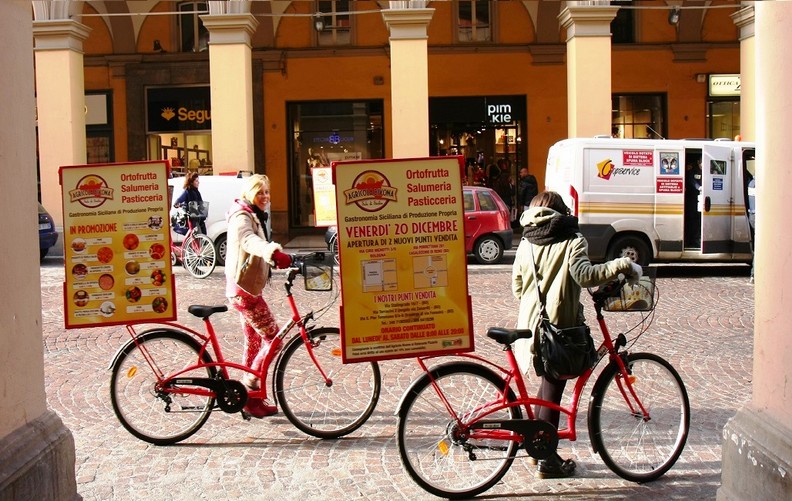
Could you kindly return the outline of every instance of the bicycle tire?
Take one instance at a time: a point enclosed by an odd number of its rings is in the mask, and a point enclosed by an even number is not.
[[[210,355],[204,351],[201,355],[201,346],[195,338],[184,332],[171,329],[153,329],[139,334],[137,344],[132,339],[118,352],[111,368],[110,393],[113,410],[124,428],[137,438],[156,445],[169,445],[182,441],[197,432],[206,423],[216,400],[212,397],[157,391],[156,386],[158,379],[141,350],[142,346],[161,374],[169,374],[196,362],[200,359],[205,363],[212,363]],[[187,373],[186,377],[215,377],[217,372],[213,366]]]
[[[341,358],[340,329],[330,327],[308,330],[314,354],[326,375],[332,379],[332,386],[327,386],[324,379],[312,361],[301,336],[296,336],[288,342],[275,365],[274,394],[284,414],[293,425],[306,434],[323,439],[336,438],[349,434],[363,425],[373,412],[379,398],[381,386],[381,375],[377,362],[365,363],[343,364]]]
[[[210,238],[202,234],[194,233],[186,238],[182,245],[182,263],[184,267],[193,277],[201,279],[208,277],[215,270],[217,254],[215,248]]]
[[[633,388],[650,416],[648,421],[629,409],[618,383],[623,379],[617,365],[612,362],[606,367],[598,378],[592,391],[588,420],[590,437],[594,450],[599,453],[604,463],[615,473],[626,480],[643,483],[655,480],[667,472],[677,461],[686,443],[690,422],[690,406],[687,392],[680,376],[670,363],[656,355],[648,353],[634,353],[627,356],[626,364],[634,380]]]
[[[449,413],[432,385],[432,379],[439,386],[448,404],[458,416],[477,416],[476,411],[493,402],[499,401],[505,381],[490,369],[473,363],[453,362],[435,367],[415,383],[405,396],[400,407],[397,439],[401,461],[411,478],[426,491],[434,495],[451,499],[472,497],[489,489],[499,481],[510,468],[519,446],[518,442],[497,440],[474,442],[456,434],[460,431],[457,422]],[[496,411],[485,419],[520,419],[523,415],[517,406]],[[517,399],[510,388],[505,396],[510,403]],[[474,448],[466,451],[463,445],[470,445]],[[471,459],[471,452],[477,457]]]

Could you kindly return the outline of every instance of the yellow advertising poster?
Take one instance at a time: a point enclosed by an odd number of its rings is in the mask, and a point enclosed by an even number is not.
[[[319,227],[328,226],[332,226],[336,224],[336,197],[335,188],[332,181],[332,171],[331,167],[315,167],[311,169],[314,201],[314,206],[315,226]]]
[[[64,311],[66,328],[91,327],[149,320],[175,320],[175,289],[170,260],[169,206],[167,181],[168,165],[163,161],[120,164],[96,164],[60,168],[60,181],[63,193],[65,282],[64,287]]]
[[[465,252],[462,189],[462,157],[438,157],[419,159],[342,162],[333,164],[336,192],[340,266],[342,286],[341,325],[343,362],[355,362],[401,358],[423,355],[466,352],[474,349],[471,311],[467,282],[467,257]]]

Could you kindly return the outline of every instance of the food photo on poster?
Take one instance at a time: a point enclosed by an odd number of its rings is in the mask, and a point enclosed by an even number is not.
[[[470,298],[467,285],[467,256],[465,251],[462,182],[463,163],[460,156],[416,159],[336,162],[332,165],[336,194],[339,256],[343,264],[340,268],[342,299],[341,310],[342,356],[344,363],[412,357],[422,355],[466,352],[474,350]]]
[[[63,196],[65,268],[64,295],[64,315],[67,328],[98,326],[152,320],[175,320],[175,285],[171,272],[169,227],[166,223],[169,207],[167,184],[168,165],[164,162],[141,162],[125,164],[99,164],[60,167],[60,178]]]

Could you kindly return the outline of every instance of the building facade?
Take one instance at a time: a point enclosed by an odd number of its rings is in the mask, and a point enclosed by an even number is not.
[[[463,154],[471,169],[476,164],[485,167],[507,158],[514,177],[524,165],[542,182],[548,146],[568,136],[567,29],[560,17],[567,4],[592,2],[453,1],[433,2],[319,1],[240,1],[51,2],[71,4],[72,18],[88,29],[82,44],[84,89],[86,98],[86,162],[168,159],[177,173],[192,168],[210,175],[246,170],[268,173],[273,185],[273,224],[282,239],[318,231],[314,227],[310,167],[344,159],[387,158],[393,156],[391,48],[383,11],[392,7],[425,7],[431,15],[426,31],[429,117],[425,128],[411,133],[428,135],[429,155]],[[740,46],[738,28],[730,16],[740,9],[739,1],[683,2],[683,9],[673,10],[679,2],[638,2],[609,2],[619,8],[611,25],[611,127],[599,133],[628,137],[733,137],[739,133]],[[204,22],[213,4],[233,4],[255,21],[249,35],[251,110],[233,110],[229,113],[252,113],[252,165],[216,163],[214,151],[209,47],[215,44]],[[600,87],[595,76],[588,84],[582,74],[583,86]]]

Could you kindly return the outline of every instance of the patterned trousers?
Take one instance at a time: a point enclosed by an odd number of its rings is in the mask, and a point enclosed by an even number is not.
[[[245,338],[243,357],[243,363],[250,368],[259,369],[270,342],[278,332],[278,325],[269,308],[262,296],[253,296],[244,294],[228,298],[229,302],[240,314],[242,327]]]

